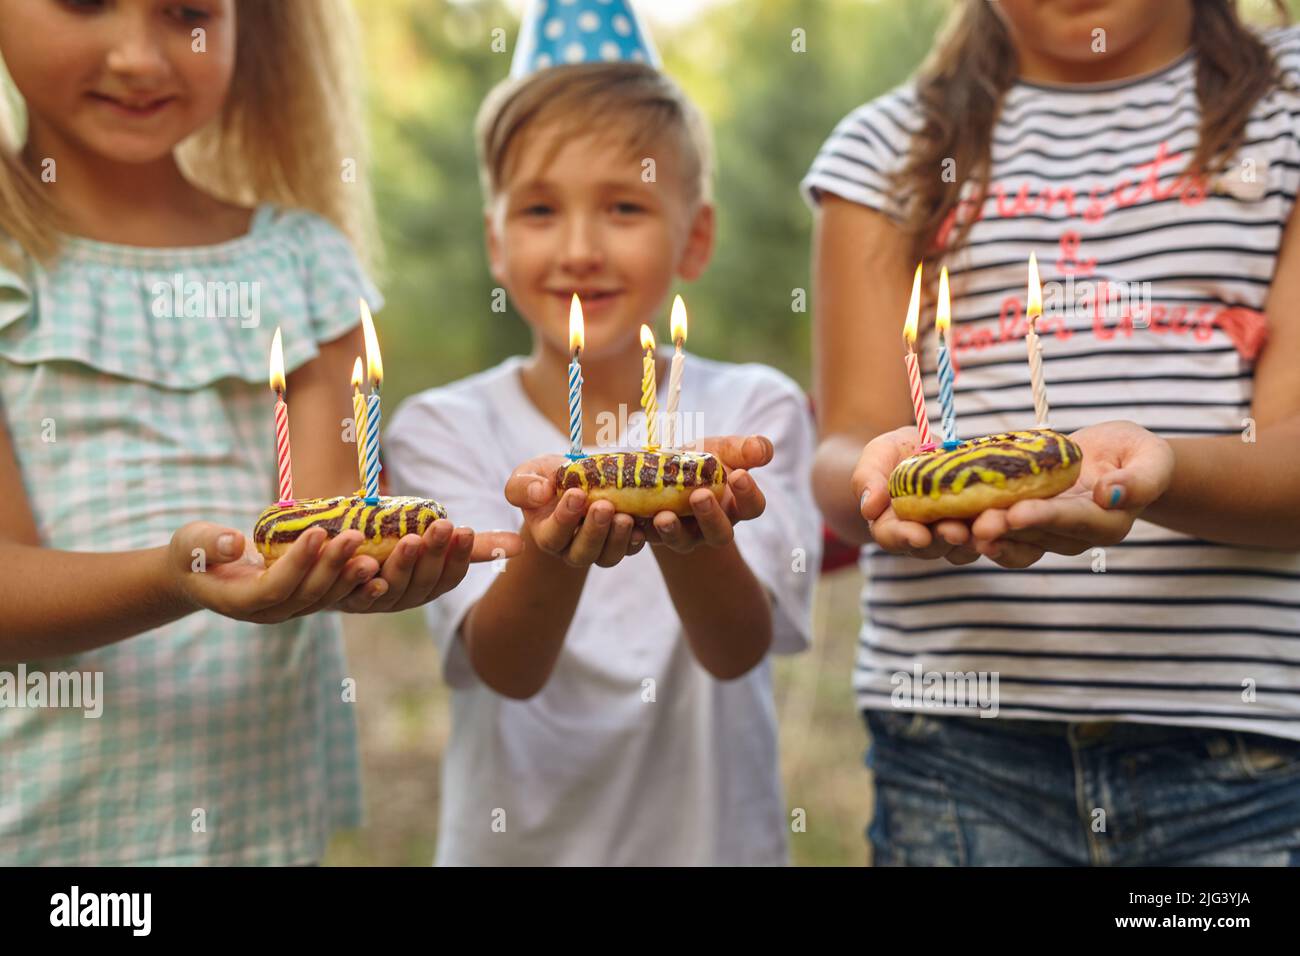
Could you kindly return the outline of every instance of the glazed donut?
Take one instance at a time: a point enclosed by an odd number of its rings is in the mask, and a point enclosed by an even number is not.
[[[557,496],[562,496],[568,488],[582,488],[591,500],[611,500],[619,512],[639,517],[651,517],[661,511],[671,511],[684,517],[693,514],[688,500],[695,489],[706,488],[721,502],[725,483],[724,467],[714,455],[702,452],[652,451],[622,451],[594,454],[571,462],[557,469],[555,483]]]
[[[312,528],[324,528],[331,540],[344,530],[355,529],[363,533],[364,539],[354,554],[372,556],[382,564],[406,533],[422,534],[436,520],[448,517],[445,508],[435,501],[413,497],[379,497],[376,504],[367,504],[367,498],[356,495],[300,500],[283,505],[273,504],[262,512],[253,529],[254,544],[269,565],[282,556],[304,532]]]
[[[1051,497],[1073,486],[1082,467],[1082,449],[1068,437],[1050,429],[1032,429],[988,436],[963,443],[951,451],[935,450],[917,454],[898,464],[888,480],[894,513],[904,520],[931,522],[944,518],[971,518],[990,508],[1005,508],[1022,499]]]

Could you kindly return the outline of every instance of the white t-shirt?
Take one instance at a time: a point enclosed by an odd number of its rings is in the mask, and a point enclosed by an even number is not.
[[[1164,437],[1242,435],[1254,395],[1255,362],[1282,235],[1300,190],[1300,93],[1280,88],[1259,99],[1247,119],[1237,169],[1206,196],[1181,177],[1197,144],[1196,55],[1190,52],[1162,70],[1120,82],[1061,87],[1019,81],[1007,92],[993,133],[991,189],[964,249],[945,257],[951,274],[956,415],[961,438],[1026,427],[1034,422],[1023,316],[1028,254],[1035,250],[1044,281],[1044,315],[1038,324],[1052,425],[1067,432],[1110,419],[1130,419]],[[983,558],[962,568],[864,548],[864,623],[854,680],[861,708],[896,707],[894,691],[919,690],[916,675],[983,672],[999,676],[1000,716],[1057,720],[1113,720],[1217,727],[1300,739],[1300,553],[1227,546],[1139,520],[1125,542],[1075,556],[1050,554],[1027,570],[1006,570]],[[811,203],[828,192],[893,216],[898,206],[889,174],[901,164],[919,121],[915,90],[908,84],[850,113],[827,140],[802,185]],[[1300,28],[1265,36],[1289,86],[1300,85]],[[931,424],[937,424],[936,338],[932,323],[920,348]],[[1102,287],[1130,289],[1107,309]],[[1053,290],[1069,309],[1048,305]]]
[[[462,585],[427,606],[428,621],[442,651],[444,676],[454,689],[451,739],[445,756],[437,864],[684,865],[780,864],[786,862],[787,819],[779,782],[776,725],[768,660],[735,681],[719,682],[694,659],[649,546],[610,569],[592,567],[556,667],[542,692],[522,702],[499,696],[477,679],[456,631],[496,575],[492,563],[473,565]],[[765,366],[725,364],[687,355],[680,408],[703,419],[694,436],[759,433],[773,439],[775,461],[753,473],[768,501],[764,516],[736,527],[736,541],[749,566],[774,599],[774,651],[788,653],[807,647],[813,586],[820,558],[821,523],[809,487],[814,430],[803,394],[789,378]],[[429,495],[444,503],[455,523],[481,530],[519,529],[522,516],[503,497],[504,484],[517,465],[537,455],[564,453],[569,440],[527,398],[519,375],[524,359],[517,357],[462,381],[421,393],[400,405],[384,441],[395,493]],[[629,439],[618,447],[635,446],[644,422],[638,409],[630,417]]]

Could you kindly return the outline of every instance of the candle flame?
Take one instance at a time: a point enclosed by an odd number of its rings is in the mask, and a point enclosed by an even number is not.
[[[642,324],[640,331],[640,340],[642,348],[648,351],[652,351],[655,347],[655,341],[653,333],[648,325]]]
[[[1041,316],[1042,310],[1041,287],[1038,268],[1035,254],[1031,252],[1029,263],[1029,274],[1026,313],[1029,322],[1032,328],[1037,318]]]
[[[273,339],[270,356],[269,376],[270,386],[277,394],[283,393],[286,389],[282,343],[281,329],[277,326]]]
[[[576,353],[584,347],[584,321],[580,299],[575,292],[571,301],[569,324],[569,333],[570,351]]]
[[[915,274],[913,286],[904,329],[904,336],[910,346],[914,344],[916,339],[919,317],[920,299],[922,272],[922,265],[918,264]]]
[[[360,389],[364,381],[362,362],[361,356],[357,356],[354,365],[351,381],[351,383],[355,389]]]
[[[681,295],[676,295],[673,303],[670,323],[672,340],[679,345],[685,342],[687,335],[687,312]]]
[[[383,378],[383,366],[372,316],[368,306],[364,299],[360,299],[360,305],[366,353],[366,364],[368,376],[374,387],[379,387]]]
[[[951,314],[949,284],[947,269],[945,265],[941,269],[938,292],[938,299],[936,313],[936,325],[938,333],[944,338],[944,344],[947,344],[948,334],[951,322]]]

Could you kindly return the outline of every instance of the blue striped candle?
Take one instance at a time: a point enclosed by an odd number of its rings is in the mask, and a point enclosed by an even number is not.
[[[942,344],[938,348],[938,371],[940,391],[942,430],[945,443],[956,442],[955,407],[953,388],[953,374],[947,346]]]
[[[379,498],[379,475],[381,467],[379,460],[379,435],[381,419],[379,390],[373,388],[368,398],[366,446],[366,498]]]
[[[574,358],[568,366],[568,382],[569,390],[568,399],[569,421],[570,447],[569,457],[574,459],[583,457],[582,444],[582,402],[581,398],[582,382],[581,368],[575,352]]]
[[[957,444],[955,417],[955,406],[953,386],[953,371],[949,348],[949,338],[951,323],[950,295],[948,275],[946,266],[941,269],[936,312],[936,329],[939,342],[937,364],[941,409],[941,426],[945,445],[949,450]]]
[[[580,300],[576,292],[571,299],[569,322],[571,362],[568,368],[568,399],[570,450],[567,457],[572,461],[585,457],[582,448],[582,389],[583,381],[579,358],[584,342],[584,324]]]
[[[381,468],[379,458],[379,438],[381,419],[379,391],[383,376],[382,361],[370,309],[362,298],[359,302],[365,344],[367,371],[371,387],[367,405],[367,428],[365,436],[365,471],[364,482],[366,498],[376,502],[379,495],[379,475]]]

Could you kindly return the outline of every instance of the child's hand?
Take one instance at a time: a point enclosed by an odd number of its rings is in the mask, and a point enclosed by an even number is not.
[[[441,519],[429,525],[422,537],[413,533],[405,536],[385,561],[373,581],[364,587],[358,587],[338,602],[337,609],[354,613],[384,613],[418,607],[455,588],[464,578],[470,564],[516,556],[522,549],[522,541],[516,532],[476,532],[468,527],[456,528],[448,519]]]
[[[523,513],[526,532],[543,552],[559,557],[572,567],[585,568],[595,564],[602,567],[612,567],[628,555],[638,553],[645,544],[646,535],[636,528],[633,518],[626,514],[616,514],[613,503],[603,500],[589,503],[585,492],[578,488],[567,489],[562,497],[556,497],[554,481],[555,472],[567,462],[560,454],[536,457],[520,465],[511,476],[505,488],[505,498]]]
[[[522,546],[517,534],[492,532],[476,535],[468,529],[455,530],[446,519],[431,525],[422,538],[409,534],[382,566],[372,557],[354,555],[362,540],[360,531],[346,530],[327,543],[324,529],[310,529],[270,567],[241,532],[205,522],[188,523],[174,534],[170,546],[171,565],[181,591],[193,604],[236,619],[270,624],[327,609],[357,612],[387,612],[418,606],[454,588],[463,578],[469,563],[516,555]],[[197,564],[196,549],[202,552],[202,564]]]
[[[888,479],[895,467],[914,453],[919,444],[918,430],[912,425],[877,436],[865,447],[852,477],[852,492],[859,499],[861,514],[867,520],[873,540],[885,551],[925,559],[943,558],[956,565],[968,564],[978,559],[981,553],[973,548],[971,526],[964,520],[944,519],[929,525],[901,519],[894,513],[888,488]]]
[[[1074,556],[1095,547],[1122,542],[1143,510],[1161,497],[1172,481],[1175,458],[1169,443],[1133,422],[1113,421],[1083,428],[1070,436],[1085,454],[1079,478],[1072,488],[1053,498],[1023,500],[1006,509],[991,509],[978,516],[971,525],[976,550],[1003,563],[1004,559],[1016,562],[1005,566],[1027,567],[1048,551]]]
[[[248,538],[238,531],[207,522],[192,522],[175,531],[170,544],[169,567],[178,590],[197,607],[209,609],[231,618],[259,623],[276,623],[335,604],[365,585],[380,569],[374,558],[352,556],[363,538],[359,531],[346,531],[325,545],[326,533],[322,528],[306,531],[269,569]]]
[[[698,489],[688,498],[694,515],[683,518],[672,511],[662,511],[654,516],[645,534],[652,545],[660,545],[679,553],[688,553],[700,546],[719,547],[729,544],[734,538],[734,524],[759,517],[766,508],[765,498],[748,469],[760,467],[770,462],[775,454],[772,442],[763,435],[708,437],[701,441],[702,450],[717,456],[727,472],[721,502],[708,489]]]

